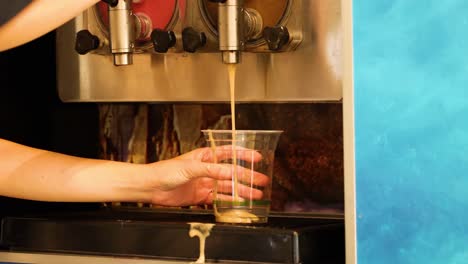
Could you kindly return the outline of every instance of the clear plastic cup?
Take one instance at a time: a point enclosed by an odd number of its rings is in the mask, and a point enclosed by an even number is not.
[[[204,134],[207,144],[212,150],[214,162],[224,164],[230,167],[232,174],[231,180],[218,180],[214,192],[214,199],[213,203],[216,222],[249,224],[256,223],[267,223],[270,209],[275,151],[282,131],[274,130],[236,130],[233,135],[233,130],[201,130]]]

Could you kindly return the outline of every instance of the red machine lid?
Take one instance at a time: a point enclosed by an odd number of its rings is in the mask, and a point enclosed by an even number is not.
[[[138,3],[133,3],[133,13],[137,14],[142,13],[151,19],[153,28],[165,29],[169,24],[172,20],[174,16],[177,11],[177,6],[178,2],[182,11],[181,16],[185,11],[185,0],[177,1],[178,0],[143,0]],[[108,15],[107,8],[108,8],[106,3],[101,2],[97,5],[99,5],[99,11],[103,21],[106,26],[108,26]]]

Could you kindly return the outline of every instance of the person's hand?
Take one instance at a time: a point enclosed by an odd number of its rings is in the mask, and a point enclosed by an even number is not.
[[[232,185],[232,175],[233,165],[229,164],[217,164],[212,162],[229,159],[232,155],[232,146],[221,146],[216,148],[216,157],[213,157],[211,148],[200,148],[172,159],[149,164],[148,165],[153,172],[153,176],[148,178],[147,187],[152,189],[151,203],[160,205],[171,206],[182,206],[200,204],[209,204],[213,202],[213,189],[215,188],[216,180],[218,180],[218,186],[225,188]],[[264,186],[270,181],[266,175],[238,166],[238,193],[240,197],[251,197],[255,199],[261,198],[262,194],[261,190],[251,188],[240,183],[253,180],[254,186]],[[261,155],[257,152],[253,150],[247,150],[236,147],[237,158],[249,162],[257,162],[262,159]],[[217,199],[229,199],[230,195],[218,195]]]

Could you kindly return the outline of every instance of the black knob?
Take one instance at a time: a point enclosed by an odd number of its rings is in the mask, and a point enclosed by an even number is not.
[[[273,51],[278,51],[282,49],[284,45],[288,43],[290,38],[290,36],[289,32],[287,28],[282,26],[278,26],[280,27],[265,27],[263,31],[263,36],[268,45],[269,49]]]
[[[183,30],[182,35],[183,45],[183,49],[188,52],[193,53],[197,50],[202,47],[206,44],[206,37],[205,33],[196,31],[193,27],[188,27]]]
[[[79,54],[83,55],[89,52],[98,48],[100,44],[99,38],[96,36],[92,34],[87,30],[82,30],[78,32],[76,36],[75,49]]]
[[[151,37],[155,51],[161,53],[165,53],[167,52],[169,48],[173,47],[176,43],[176,37],[173,31],[167,31],[158,29],[154,29],[151,34]]]
[[[106,3],[112,7],[114,7],[118,5],[119,0],[101,0]]]

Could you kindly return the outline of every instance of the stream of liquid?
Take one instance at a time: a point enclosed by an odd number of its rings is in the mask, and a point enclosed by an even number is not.
[[[235,101],[235,90],[236,68],[236,64],[228,64],[229,87],[230,91],[231,120],[232,153],[232,161],[233,169],[232,173],[233,177],[232,179],[233,185],[232,189],[233,201],[238,202],[242,200],[239,196],[238,189],[238,182],[237,159],[236,142]],[[215,214],[218,222],[233,223],[251,223],[254,221],[258,221],[258,217],[255,215],[245,210],[241,209],[232,209],[225,211],[217,212],[216,206],[215,209]],[[211,131],[210,131],[208,135],[213,154],[216,148],[215,140]],[[217,162],[215,154],[214,162]],[[215,195],[214,200],[216,201],[217,197]],[[217,189],[217,186],[214,187]]]
[[[236,139],[236,124],[235,119],[236,121],[235,108],[235,90],[236,68],[236,64],[228,64],[229,85],[230,91],[231,118],[232,148],[233,175],[233,189],[234,201],[239,201],[238,190],[238,184],[237,163]]]
[[[234,201],[239,201],[238,188],[237,162],[236,141],[235,143],[236,135],[235,110],[235,86],[236,64],[228,64],[228,71],[229,81],[230,95],[231,117],[232,151],[233,175],[233,191]],[[211,149],[214,154],[216,150],[216,144],[213,135],[212,131],[209,131],[208,135]],[[217,158],[215,154],[212,161],[217,164]],[[216,199],[216,197],[213,198]]]

